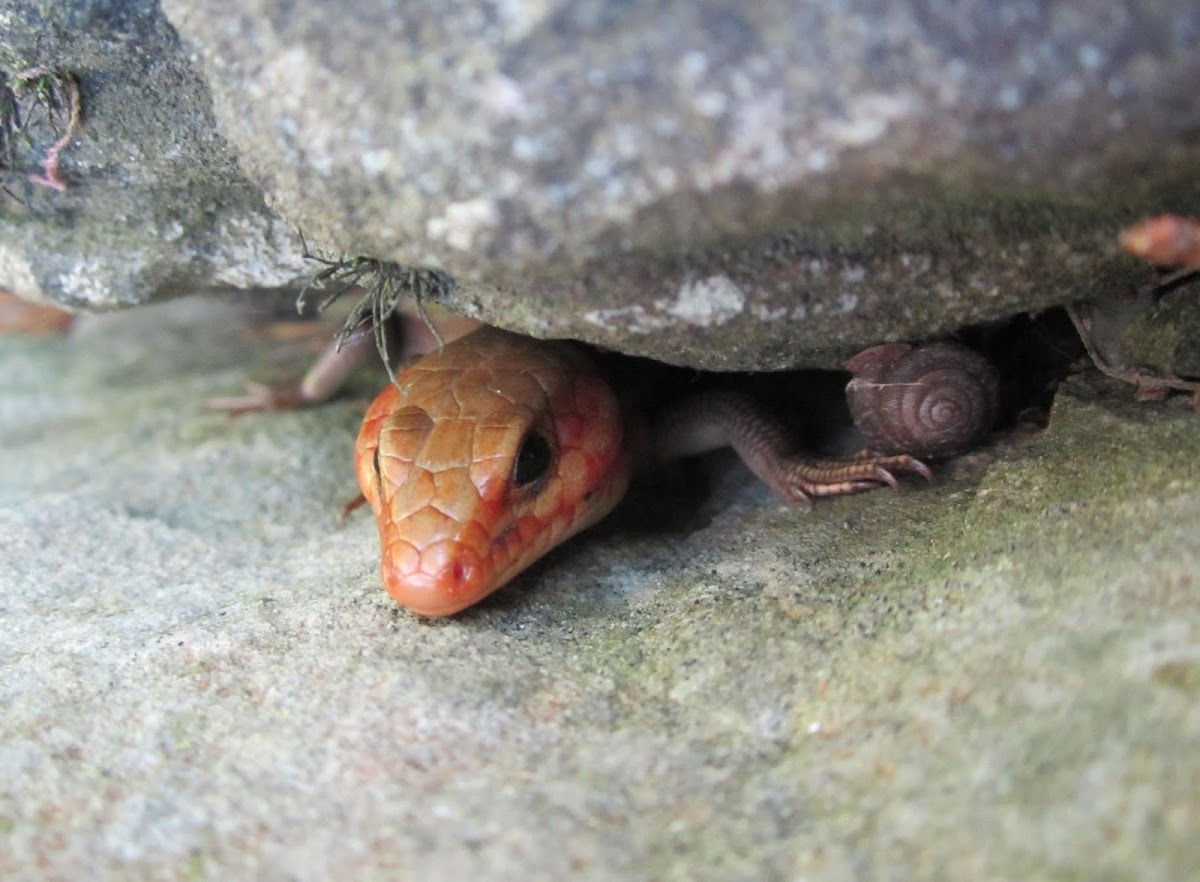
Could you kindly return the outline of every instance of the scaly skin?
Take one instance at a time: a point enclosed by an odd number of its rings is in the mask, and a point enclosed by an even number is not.
[[[478,602],[556,545],[605,516],[626,492],[632,465],[617,398],[582,355],[568,345],[533,341],[489,327],[449,344],[403,371],[379,396],[365,415],[356,446],[356,470],[362,492],[376,516],[381,542],[383,584],[395,600],[423,616],[447,616]],[[523,485],[514,480],[517,454],[530,433],[540,434],[551,453],[544,473]]]
[[[890,470],[930,475],[926,466],[911,457],[866,455],[833,461],[792,455],[790,441],[775,421],[738,393],[707,394],[664,412],[652,428],[628,425],[616,395],[582,352],[569,344],[533,340],[493,328],[481,328],[410,365],[381,393],[366,414],[356,444],[356,471],[363,495],[375,513],[381,541],[383,585],[396,601],[423,616],[449,616],[483,599],[558,544],[607,515],[625,494],[635,461],[646,464],[731,443],[754,472],[787,500],[855,492],[897,483]]]

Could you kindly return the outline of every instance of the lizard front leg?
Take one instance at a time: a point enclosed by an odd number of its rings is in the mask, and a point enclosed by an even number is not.
[[[663,409],[651,423],[652,461],[663,461],[696,454],[726,446],[732,446],[750,470],[780,496],[788,501],[806,501],[814,497],[867,491],[883,485],[898,486],[896,474],[917,474],[929,480],[931,472],[923,462],[909,455],[876,455],[869,452],[842,458],[824,458],[798,453],[790,433],[781,421],[750,396],[733,389],[718,387],[693,394]]]

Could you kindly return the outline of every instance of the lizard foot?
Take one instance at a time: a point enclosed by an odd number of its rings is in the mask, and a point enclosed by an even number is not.
[[[273,410],[293,409],[309,403],[303,394],[300,381],[292,381],[271,385],[251,381],[247,382],[247,393],[241,396],[208,398],[204,403],[205,409],[223,411],[231,418],[247,414]]]
[[[782,458],[772,470],[770,486],[784,498],[796,501],[809,501],[814,497],[831,496],[868,491],[886,485],[894,488],[900,486],[896,474],[916,474],[928,480],[932,478],[931,469],[921,461],[909,455],[877,455],[868,451],[853,456],[833,459],[802,457]]]

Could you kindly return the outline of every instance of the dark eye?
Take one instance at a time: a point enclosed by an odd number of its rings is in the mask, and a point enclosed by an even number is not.
[[[544,479],[547,475],[553,459],[551,447],[545,438],[536,432],[531,432],[523,441],[516,457],[513,474],[514,486],[521,488],[526,488]]]
[[[376,490],[381,500],[384,497],[379,448],[377,446],[374,452],[373,459],[373,464],[375,473],[376,485]]]

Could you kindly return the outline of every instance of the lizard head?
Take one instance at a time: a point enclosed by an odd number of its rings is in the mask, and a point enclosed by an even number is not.
[[[566,344],[537,341],[486,327],[449,344],[405,369],[379,396],[365,415],[356,446],[356,470],[362,492],[375,514],[380,534],[383,584],[393,598],[419,615],[450,616],[496,590],[556,545],[605,516],[626,492],[632,468],[616,396],[583,355]]]

